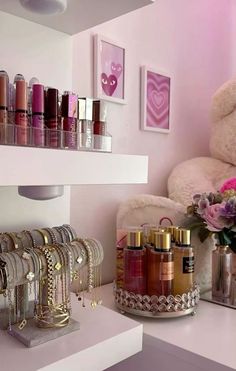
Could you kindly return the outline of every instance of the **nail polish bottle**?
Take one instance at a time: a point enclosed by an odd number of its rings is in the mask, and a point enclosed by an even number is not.
[[[174,269],[173,254],[171,250],[171,237],[170,233],[162,232],[154,232],[154,249],[148,249],[147,258],[147,292],[149,296],[155,295],[159,296],[162,295],[167,296],[172,294],[174,273]]]
[[[130,292],[143,295],[146,293],[146,249],[141,244],[141,231],[129,231],[127,237],[127,246],[124,250],[124,289]]]
[[[189,291],[193,287],[194,275],[194,253],[192,245],[191,247],[190,234],[190,230],[180,228],[176,230],[176,236],[175,247],[173,248],[174,254],[174,270],[175,274],[174,279],[174,295],[181,295]]]

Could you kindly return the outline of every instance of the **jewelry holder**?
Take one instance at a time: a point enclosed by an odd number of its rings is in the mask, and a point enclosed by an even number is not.
[[[30,347],[53,339],[64,334],[78,329],[79,325],[75,321],[71,320],[70,287],[72,280],[79,280],[83,291],[87,288],[89,292],[96,291],[96,286],[98,282],[96,275],[96,271],[100,265],[103,259],[103,250],[101,244],[97,241],[93,239],[78,239],[68,243],[56,243],[44,246],[26,249],[18,249],[14,251],[0,254],[0,287],[8,303],[9,333],[16,337],[26,345]],[[34,286],[34,304],[35,320],[27,321],[26,314],[23,307],[23,314],[18,307],[16,313],[21,315],[17,317],[17,323],[12,326],[12,316],[18,304],[14,302],[14,293],[20,285],[25,285]],[[88,266],[87,287],[81,277],[81,272],[86,265]],[[92,308],[102,302],[93,296],[91,302]],[[80,289],[77,293],[78,301],[80,298]],[[67,327],[67,331],[61,329]]]
[[[49,228],[45,228],[35,229],[30,231],[26,230],[19,232],[6,232],[0,234],[0,252],[7,252],[14,251],[17,249],[24,249],[33,248],[53,243],[70,242],[76,237],[76,233],[71,226],[66,224],[61,226]],[[18,314],[24,312],[27,318],[31,318],[33,315],[33,306],[29,301],[28,285],[23,284],[15,287],[14,297],[15,299],[15,305],[13,317],[13,323],[20,320],[20,315]],[[8,325],[8,310],[5,310],[5,315],[3,311],[0,322],[0,328],[5,329]]]

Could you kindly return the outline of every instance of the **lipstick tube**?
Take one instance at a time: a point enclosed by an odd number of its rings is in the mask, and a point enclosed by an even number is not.
[[[101,100],[95,100],[93,103],[93,112],[94,130],[94,134],[97,135],[106,135],[107,131],[106,119],[107,119],[107,103]]]
[[[0,143],[5,144],[3,143],[7,143],[7,128],[6,126],[8,117],[7,115],[8,107],[7,103],[8,99],[8,93],[9,81],[8,74],[4,71],[0,71]]]
[[[27,83],[23,80],[19,80],[17,81],[16,82],[16,88],[15,113],[16,135],[16,144],[23,145],[27,145],[28,143],[28,125],[27,106],[28,102],[27,95]]]
[[[77,95],[74,94],[69,92],[65,92],[62,96],[61,113],[62,121],[63,139],[63,145],[65,148],[76,149],[77,147]]]
[[[49,147],[56,148],[60,148],[60,139],[58,111],[59,110],[58,103],[58,90],[54,88],[48,88],[45,94],[46,96],[46,125],[49,129],[47,133],[48,137],[48,143]]]
[[[35,146],[39,146],[41,147],[45,145],[45,140],[44,119],[44,86],[40,84],[34,84],[32,87],[32,125],[33,139],[33,143]]]

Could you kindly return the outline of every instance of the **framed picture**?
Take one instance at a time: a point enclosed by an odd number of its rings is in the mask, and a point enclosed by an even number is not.
[[[118,103],[125,104],[125,48],[108,39],[104,37],[99,35],[95,35],[94,38],[94,94],[96,98]]]
[[[169,133],[170,129],[170,85],[171,79],[166,74],[156,70],[143,66],[141,69],[141,130],[160,132],[165,133]]]

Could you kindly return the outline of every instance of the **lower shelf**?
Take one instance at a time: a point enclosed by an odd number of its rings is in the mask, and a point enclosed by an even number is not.
[[[73,371],[84,370],[96,371],[103,370],[133,355],[142,350],[142,325],[134,320],[130,319],[102,306],[92,309],[89,299],[85,303],[86,307],[84,309],[73,294],[72,301],[73,318],[80,322],[80,330],[71,333],[62,337],[30,349],[26,347],[4,331],[0,331],[0,343],[1,371],[34,371],[38,370],[49,371],[68,370]]]

